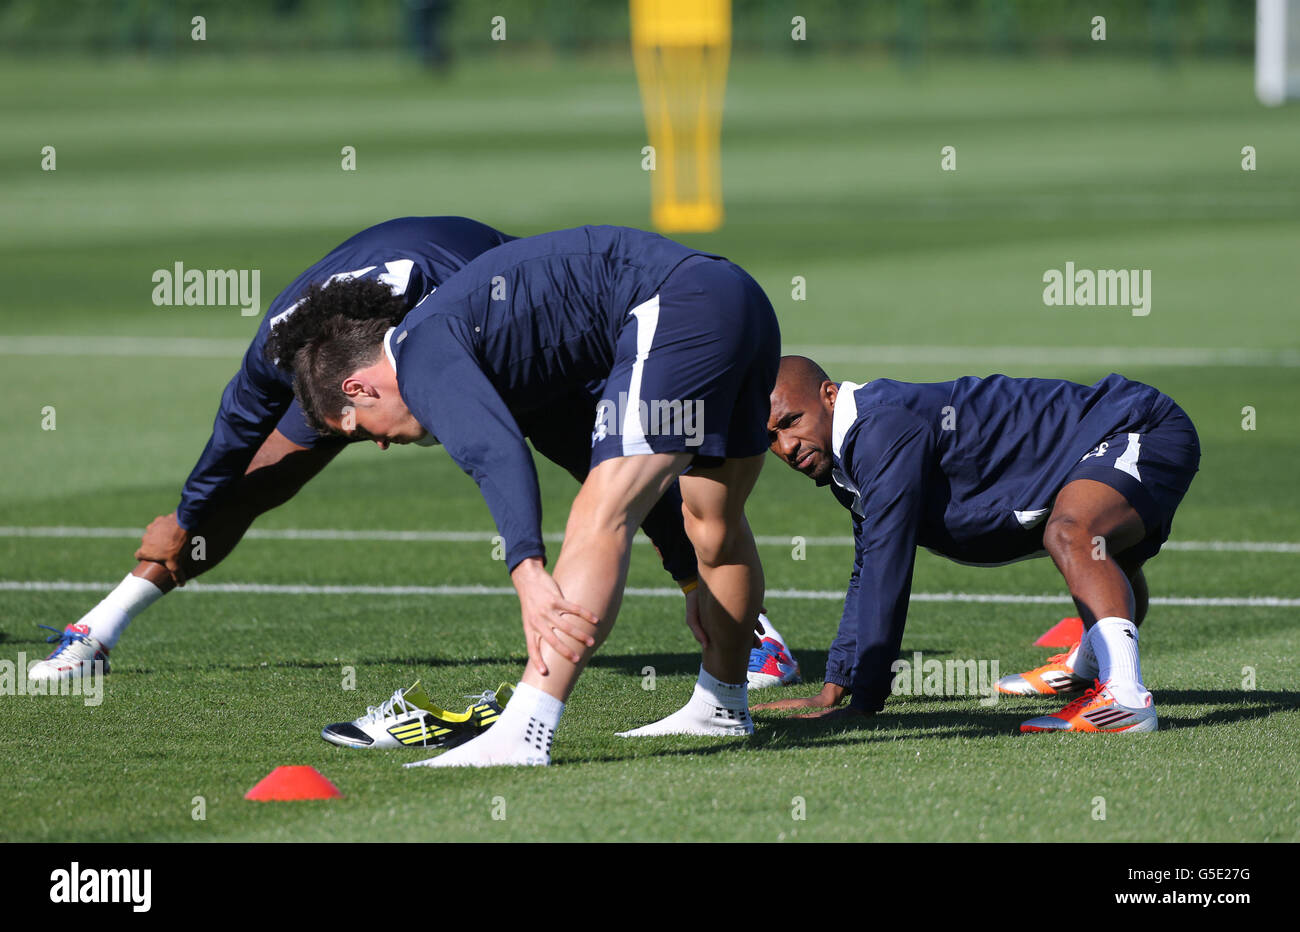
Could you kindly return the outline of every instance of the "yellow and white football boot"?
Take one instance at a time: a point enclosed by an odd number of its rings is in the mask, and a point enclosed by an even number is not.
[[[321,731],[322,738],[337,745],[354,748],[451,748],[476,737],[496,722],[513,692],[511,685],[502,683],[496,690],[465,698],[474,700],[464,713],[452,713],[434,704],[417,681],[411,688],[397,691],[379,706],[368,707],[365,714],[353,721],[331,724]]]

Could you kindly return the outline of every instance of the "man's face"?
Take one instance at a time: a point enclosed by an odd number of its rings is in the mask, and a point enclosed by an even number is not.
[[[833,407],[838,388],[832,382],[824,382],[816,393],[779,382],[772,394],[768,427],[771,451],[793,468],[823,485],[829,482],[833,465],[831,448]]]
[[[428,432],[413,416],[396,391],[390,391],[376,398],[366,394],[359,394],[352,397],[352,403],[344,409],[342,418],[327,419],[328,426],[333,430],[351,439],[373,441],[383,450],[393,443],[399,444],[416,443],[428,437]]]

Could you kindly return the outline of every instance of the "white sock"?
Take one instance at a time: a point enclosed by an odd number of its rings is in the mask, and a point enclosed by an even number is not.
[[[1099,669],[1098,680],[1109,685],[1110,692],[1121,705],[1137,708],[1146,707],[1151,697],[1142,682],[1138,651],[1138,628],[1129,620],[1113,616],[1100,619],[1092,627],[1090,641],[1096,656]]]
[[[489,730],[468,742],[430,759],[404,765],[408,767],[426,766],[431,767],[467,766],[472,767],[505,766],[544,766],[549,764],[551,743],[565,706],[563,702],[525,683],[520,683],[516,687],[501,716]]]
[[[132,619],[151,605],[164,594],[158,587],[144,578],[128,574],[104,599],[82,617],[78,623],[89,627],[89,634],[109,649],[113,648]]]
[[[752,734],[753,727],[748,708],[748,683],[730,684],[721,682],[701,667],[698,680],[690,700],[683,708],[658,722],[617,734],[621,737],[637,737],[682,734],[686,735],[735,736]]]
[[[1099,672],[1097,658],[1090,641],[1091,634],[1093,629],[1088,629],[1084,631],[1080,642],[1071,653],[1066,662],[1075,676],[1091,680],[1097,679]]]

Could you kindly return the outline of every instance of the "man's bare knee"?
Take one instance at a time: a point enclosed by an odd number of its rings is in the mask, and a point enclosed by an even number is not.
[[[566,524],[565,539],[625,539],[630,542],[644,517],[643,510],[635,502],[626,505],[593,499],[585,500],[581,508],[576,501]]]
[[[649,456],[634,456],[614,458],[602,462],[587,475],[570,511],[565,535],[601,535],[616,534],[630,539],[653,507],[689,460],[682,454],[654,454]]]
[[[1058,495],[1044,531],[1044,548],[1055,558],[1068,555],[1071,550],[1093,550],[1102,539],[1105,543],[1104,554],[1117,556],[1138,543],[1146,534],[1141,516],[1117,490],[1094,480],[1081,479],[1067,484]]]
[[[701,566],[710,567],[749,562],[752,545],[744,513],[744,504],[757,479],[763,463],[762,457],[728,459],[719,467],[697,469],[680,477],[684,524]]]
[[[1044,529],[1043,544],[1048,553],[1057,558],[1068,555],[1072,550],[1087,547],[1090,539],[1087,526],[1072,514],[1052,515]]]
[[[695,550],[697,559],[700,564],[711,567],[725,565],[736,561],[737,545],[740,539],[739,528],[729,524],[722,516],[699,518],[691,514],[688,509],[683,509],[685,529]]]

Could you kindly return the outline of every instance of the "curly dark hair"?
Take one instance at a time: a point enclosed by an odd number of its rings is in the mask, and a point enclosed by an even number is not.
[[[311,426],[323,435],[332,432],[325,419],[340,418],[348,400],[341,390],[341,378],[375,361],[386,330],[400,322],[408,311],[406,296],[394,293],[388,285],[375,279],[351,279],[311,284],[295,306],[292,313],[272,328],[265,347],[265,357],[279,368],[293,374],[294,391]]]
[[[295,358],[302,347],[319,336],[324,322],[335,316],[355,321],[383,320],[387,326],[396,326],[408,311],[406,296],[392,292],[389,286],[377,280],[356,278],[311,284],[294,307],[293,312],[271,329],[264,352],[266,359],[288,373],[293,370]]]

